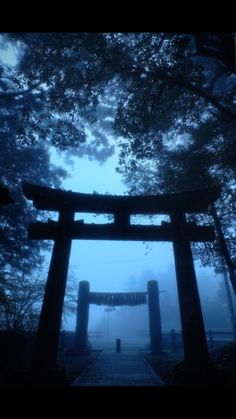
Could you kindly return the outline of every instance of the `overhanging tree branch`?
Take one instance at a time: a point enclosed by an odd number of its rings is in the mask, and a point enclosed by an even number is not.
[[[23,96],[26,95],[31,92],[38,87],[41,83],[41,81],[40,81],[30,88],[25,90],[16,91],[8,92],[4,92],[0,93],[0,100],[4,100],[10,98],[15,98],[19,96]]]
[[[154,71],[136,70],[129,68],[128,70],[131,75],[141,75],[145,74],[151,76],[157,80],[162,80],[174,85],[178,85],[190,91],[195,94],[196,94],[204,99],[214,107],[217,109],[230,119],[236,122],[236,112],[232,112],[229,108],[227,108],[220,103],[215,97],[201,87],[194,85],[189,82],[178,77],[174,77],[167,73],[159,70],[155,72]]]

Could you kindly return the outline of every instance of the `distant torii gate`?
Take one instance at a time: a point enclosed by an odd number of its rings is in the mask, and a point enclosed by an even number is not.
[[[215,241],[214,227],[208,226],[199,226],[194,223],[186,222],[185,214],[207,212],[209,205],[215,202],[219,195],[220,191],[219,187],[210,188],[196,191],[155,196],[115,196],[77,193],[59,190],[23,183],[23,191],[26,197],[34,202],[35,207],[39,209],[59,212],[59,218],[57,222],[52,221],[32,223],[29,227],[29,238],[54,240],[54,244],[37,335],[36,344],[32,365],[38,368],[45,367],[50,368],[56,366],[56,362],[62,312],[72,239],[119,240],[164,241],[173,241],[175,263],[185,359],[188,364],[195,366],[209,363],[209,357],[193,260],[190,244],[191,241]],[[169,214],[171,223],[164,223],[160,226],[134,225],[130,224],[130,217],[134,214]],[[114,222],[105,224],[88,224],[81,221],[74,221],[74,212],[90,212],[114,215]]]
[[[152,353],[157,354],[162,354],[163,350],[162,340],[161,321],[159,302],[159,293],[158,282],[155,280],[148,281],[147,292],[110,293],[100,292],[90,292],[89,287],[89,281],[80,281],[79,286],[77,311],[77,315],[75,339],[75,349],[78,353],[86,351],[88,331],[89,309],[90,304],[113,306],[135,306],[148,303],[149,315],[149,324],[151,347]]]

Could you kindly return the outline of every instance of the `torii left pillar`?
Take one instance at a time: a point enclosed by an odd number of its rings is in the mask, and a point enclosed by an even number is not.
[[[45,291],[38,329],[37,333],[34,353],[31,367],[34,369],[48,369],[56,367],[56,363],[61,321],[63,306],[68,270],[71,247],[71,239],[67,235],[67,227],[68,223],[72,222],[74,218],[74,213],[70,211],[60,211],[58,223],[61,228],[59,235],[55,240],[51,260]]]

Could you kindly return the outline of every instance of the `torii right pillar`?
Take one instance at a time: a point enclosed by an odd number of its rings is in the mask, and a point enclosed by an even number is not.
[[[194,265],[190,242],[186,239],[182,233],[185,229],[186,222],[185,215],[181,212],[176,212],[170,215],[172,225],[175,232],[175,237],[173,243],[177,283],[182,329],[182,334],[184,349],[186,363],[190,366],[209,366],[210,362],[201,307],[200,302]]]

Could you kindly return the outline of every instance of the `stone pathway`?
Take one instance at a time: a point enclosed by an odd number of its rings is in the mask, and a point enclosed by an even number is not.
[[[140,351],[132,349],[134,350],[127,350],[121,353],[117,353],[111,350],[103,350],[99,356],[71,385],[72,386],[166,386],[160,378],[147,362],[144,357],[144,354]]]

